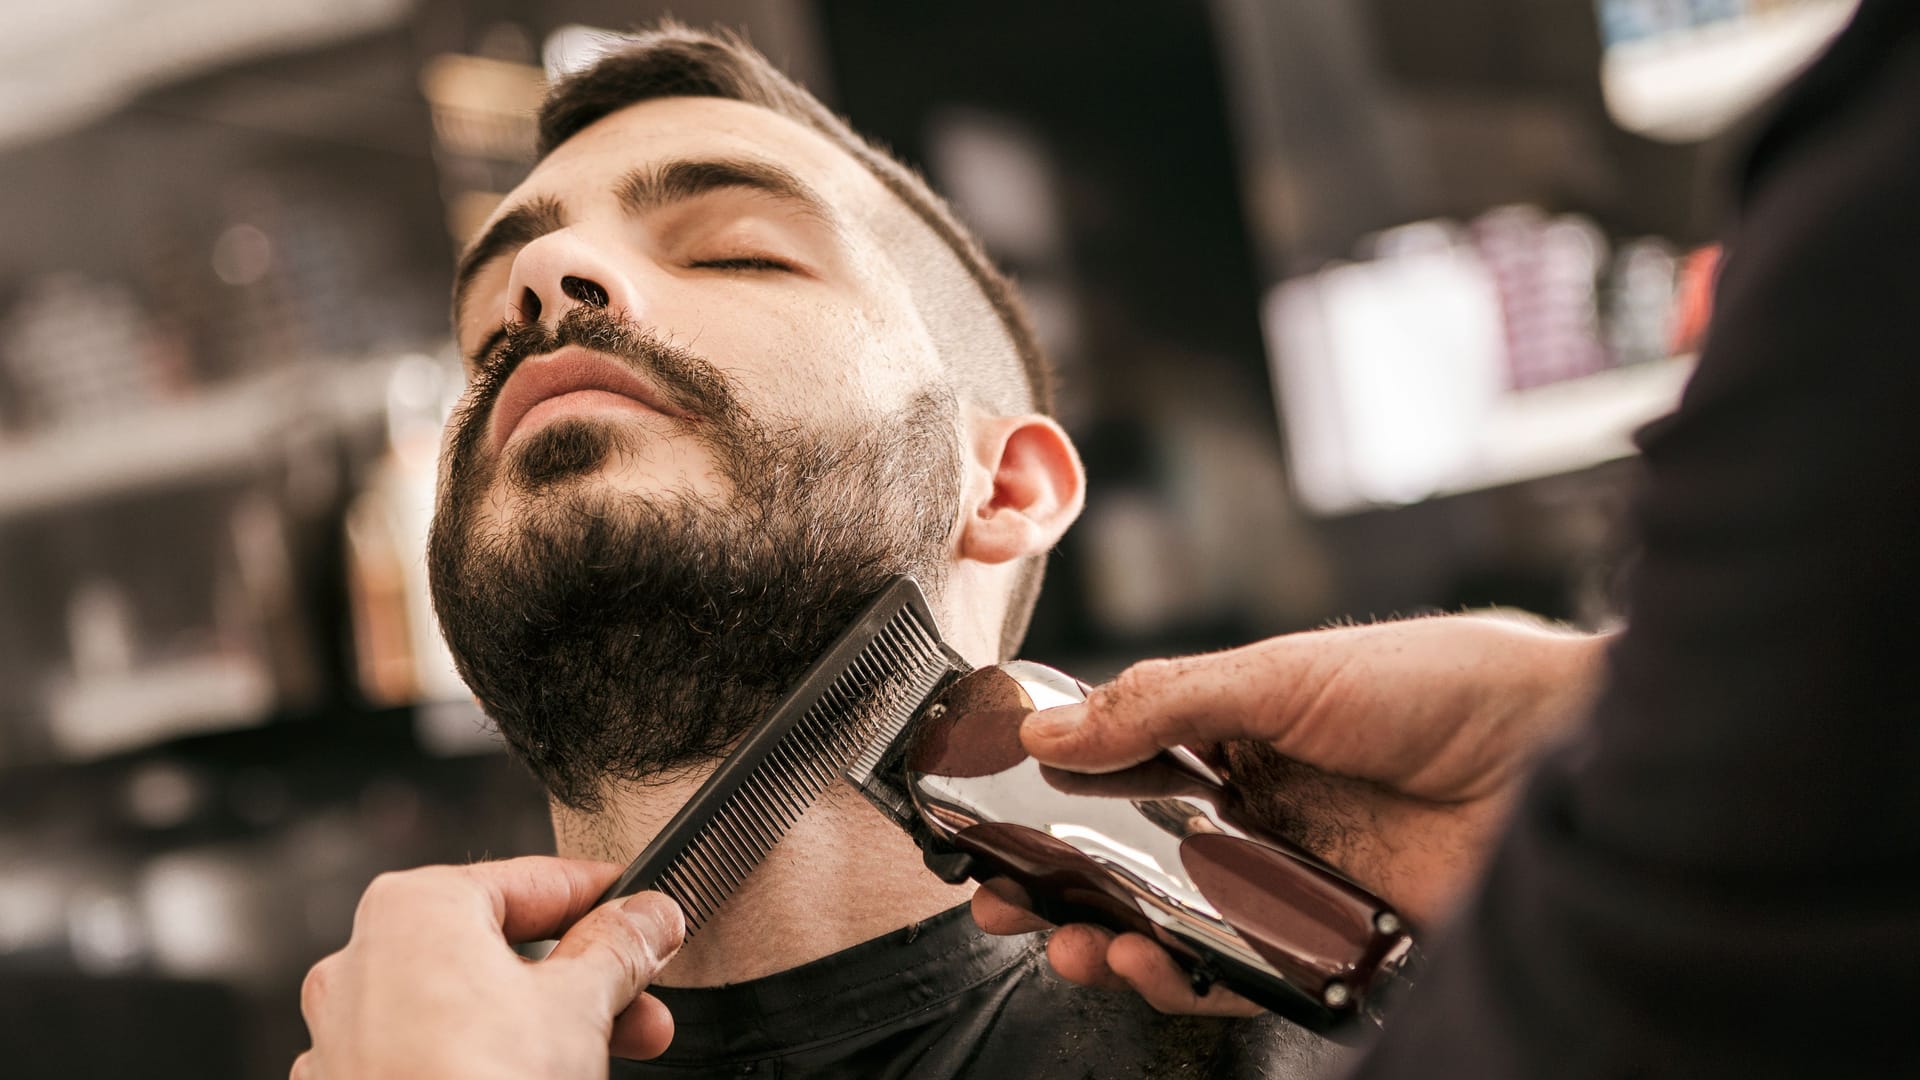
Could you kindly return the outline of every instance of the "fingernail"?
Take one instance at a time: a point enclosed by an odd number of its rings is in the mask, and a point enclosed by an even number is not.
[[[668,898],[658,893],[640,893],[623,900],[620,908],[639,924],[649,944],[653,946],[657,956],[663,960],[675,953],[683,942],[685,931],[684,918],[677,905]]]
[[[1086,710],[1085,704],[1069,704],[1039,711],[1028,716],[1024,722],[1025,732],[1043,739],[1054,740],[1071,735],[1084,721]]]

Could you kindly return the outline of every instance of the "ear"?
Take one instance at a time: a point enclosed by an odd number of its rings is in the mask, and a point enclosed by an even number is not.
[[[977,417],[974,426],[973,453],[958,539],[958,557],[988,564],[1007,563],[1050,550],[1080,513],[1084,502],[1085,474],[1076,450],[1063,429],[1048,416],[1027,415],[1011,417]]]

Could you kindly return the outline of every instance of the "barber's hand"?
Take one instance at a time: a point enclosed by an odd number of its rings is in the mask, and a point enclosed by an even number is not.
[[[1086,703],[1046,710],[1028,717],[1021,735],[1028,751],[1044,763],[1084,772],[1110,771],[1139,762],[1166,747],[1187,745],[1215,755],[1262,824],[1330,862],[1421,925],[1442,923],[1482,868],[1533,758],[1582,719],[1598,684],[1606,640],[1503,617],[1474,615],[1423,619],[1289,635],[1213,655],[1140,663],[1091,693]],[[1144,936],[1069,925],[1049,941],[1049,958],[1063,977],[1089,986],[1132,987],[1163,1011],[1251,1015],[1259,1008],[1220,987],[1200,998],[1164,950]],[[995,933],[1027,932],[1047,925],[984,888],[975,893],[973,912],[980,925]]]
[[[680,909],[660,893],[642,893],[593,909],[593,902],[621,871],[618,865],[544,857],[531,857],[465,866],[438,866],[381,875],[364,892],[347,947],[315,964],[302,987],[302,1006],[314,1044],[292,1066],[293,1079],[607,1077],[609,1054],[640,1059],[660,1054],[673,1036],[673,1022],[662,1002],[641,992],[680,945],[685,931]],[[509,946],[563,934],[549,957],[528,962]]]

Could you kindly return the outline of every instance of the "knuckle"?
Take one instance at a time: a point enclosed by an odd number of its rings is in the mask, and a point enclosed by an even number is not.
[[[626,962],[641,976],[649,976],[652,958],[666,948],[666,941],[654,941],[635,918],[623,915],[608,920],[618,937],[618,951]]]
[[[622,977],[643,984],[648,980],[655,948],[635,920],[618,911],[608,910],[599,913],[590,920],[587,929],[590,939],[619,964]]]
[[[356,914],[356,921],[373,913],[409,906],[421,895],[456,879],[459,872],[455,867],[429,866],[403,870],[382,872],[374,877],[363,891]]]
[[[1166,1015],[1187,1015],[1202,1011],[1199,1001],[1186,986],[1155,979],[1146,981],[1144,985],[1138,987],[1142,997],[1157,1011]]]
[[[379,874],[370,880],[362,895],[361,902],[362,908],[383,906],[407,892],[409,888],[409,871],[387,871]]]
[[[1124,670],[1111,682],[1099,688],[1089,697],[1092,711],[1139,723],[1151,727],[1156,727],[1166,719],[1160,706],[1166,701],[1173,683],[1185,673],[1185,661],[1157,658],[1135,663]]]
[[[1174,662],[1163,659],[1152,659],[1138,662],[1128,667],[1110,682],[1095,690],[1093,697],[1098,699],[1094,704],[1096,711],[1119,712],[1137,704],[1142,698],[1151,698],[1170,673]]]
[[[653,950],[642,931],[628,918],[615,912],[605,912],[591,929],[594,938],[609,962],[614,965],[623,986],[643,987],[651,980]]]
[[[311,1019],[316,1015],[328,997],[333,979],[331,972],[337,962],[335,954],[316,963],[308,972],[302,982],[300,990],[300,1002],[303,1015]]]

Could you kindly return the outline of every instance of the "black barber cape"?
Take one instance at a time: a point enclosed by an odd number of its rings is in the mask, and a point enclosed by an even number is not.
[[[613,1077],[809,1079],[821,1078],[912,1078],[918,1080],[1065,1078],[1081,1080],[1158,1077],[1309,1077],[1325,1072],[1340,1048],[1270,1015],[1252,1020],[1162,1016],[1133,994],[1079,988],[1056,977],[1047,964],[1040,936],[996,937],[981,933],[964,906],[833,955],[768,977],[712,989],[654,988],[675,1017],[676,1035],[666,1054],[646,1062],[613,1061]]]
[[[1864,0],[1852,26],[1786,96],[1748,156],[1714,318],[1698,371],[1676,415],[1642,436],[1648,482],[1638,510],[1642,552],[1631,589],[1629,627],[1612,652],[1609,683],[1586,735],[1538,772],[1478,895],[1359,1073],[1362,1078],[1920,1077],[1913,1004],[1920,1001],[1920,0]]]

